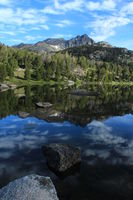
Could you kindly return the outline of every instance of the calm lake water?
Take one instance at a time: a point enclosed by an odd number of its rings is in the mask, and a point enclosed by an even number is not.
[[[54,183],[60,200],[128,200],[133,199],[133,87],[95,86],[88,86],[85,88],[89,91],[99,92],[99,96],[75,96],[70,94],[71,88],[63,88],[58,86],[54,87],[48,87],[31,87],[19,88],[15,90],[11,90],[0,93],[0,188],[15,179],[30,174],[38,174],[46,176],[50,176]],[[45,157],[41,149],[43,144],[54,143],[69,143],[80,147],[82,152],[82,160],[81,165],[69,173],[63,176],[57,175],[48,168]],[[46,109],[37,108],[35,103],[40,102],[49,102],[53,104],[52,108]],[[27,112],[27,117],[23,116],[23,112]]]

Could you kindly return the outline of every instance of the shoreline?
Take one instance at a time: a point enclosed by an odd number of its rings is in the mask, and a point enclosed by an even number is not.
[[[49,86],[58,85],[65,85],[63,86],[67,85],[71,86],[74,85],[78,86],[85,85],[102,85],[100,86],[107,85],[113,85],[128,86],[133,86],[133,82],[113,82],[115,81],[111,82],[87,82],[80,80],[79,80],[76,82],[72,81],[72,83],[69,82],[72,80],[68,81],[55,81],[51,80],[49,81],[39,80],[41,81],[33,80],[25,80],[14,78],[12,80],[8,80],[3,82],[2,84],[6,84],[10,86],[11,85],[21,86],[25,86],[30,85],[30,86],[39,85],[41,86],[46,85],[51,85]]]

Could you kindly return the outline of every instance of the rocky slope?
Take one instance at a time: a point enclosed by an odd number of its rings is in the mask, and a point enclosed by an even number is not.
[[[24,44],[22,43],[16,46],[13,46],[20,49],[27,49],[29,50],[43,53],[44,52],[55,52],[61,50],[63,50],[67,48],[80,46],[85,45],[94,45],[95,43],[93,39],[92,41],[92,39],[88,37],[89,36],[85,34],[81,36],[76,36],[76,37],[69,40],[66,40],[62,38],[49,38],[43,41],[41,41],[37,43],[32,45],[28,44]]]
[[[66,51],[70,54],[74,56],[84,56],[90,60],[100,61],[107,62],[111,62],[123,64],[128,64],[133,62],[133,51],[127,50],[129,49],[123,48],[113,47],[108,44],[104,43],[97,43],[97,44],[89,46],[83,45],[85,46],[79,47],[81,46],[75,47],[74,47],[63,50],[63,53],[67,52]]]

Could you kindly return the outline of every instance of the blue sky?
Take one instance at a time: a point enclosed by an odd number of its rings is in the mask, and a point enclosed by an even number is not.
[[[12,45],[17,44],[22,42],[27,43],[34,43],[45,39],[51,37],[57,38],[58,37],[63,37],[67,39],[86,33],[92,38],[97,41],[108,41],[113,45],[126,47],[133,50],[133,1],[129,0],[94,0],[96,1],[88,0],[72,0],[74,1],[66,0],[0,0],[0,41],[5,44]]]

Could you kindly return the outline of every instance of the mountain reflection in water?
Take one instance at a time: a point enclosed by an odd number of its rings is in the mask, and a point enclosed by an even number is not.
[[[89,199],[94,200],[127,199],[133,199],[133,122],[133,87],[117,87],[107,86],[103,88],[96,86],[90,86],[86,90],[100,92],[100,96],[75,96],[70,94],[71,89],[43,87],[32,87],[20,88],[14,91],[10,90],[0,94],[0,182],[0,187],[4,186],[10,181],[22,176],[33,173],[50,176],[54,183],[58,193],[59,199],[64,200],[87,200]],[[82,153],[82,162],[79,170],[75,171],[75,173],[65,177],[59,177],[48,168],[45,158],[41,150],[41,146],[46,143],[69,143],[81,147]],[[35,102],[49,102],[53,104],[52,108],[43,109],[35,107]],[[26,118],[21,116],[22,111],[28,113]]]

